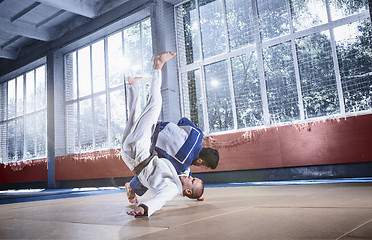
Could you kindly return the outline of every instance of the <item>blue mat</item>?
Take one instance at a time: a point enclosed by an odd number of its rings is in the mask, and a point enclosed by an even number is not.
[[[60,189],[32,189],[16,190],[0,191],[0,205],[5,204],[19,203],[24,202],[39,201],[59,199],[80,197],[106,194],[125,193],[125,187],[94,187],[92,188],[82,188]],[[329,179],[305,180],[277,181],[252,182],[234,183],[205,184],[205,188],[232,187],[259,186],[269,186],[292,185],[326,184],[347,183],[365,183],[372,182],[372,177],[366,177],[364,178],[351,178]],[[124,194],[122,198],[127,198]]]

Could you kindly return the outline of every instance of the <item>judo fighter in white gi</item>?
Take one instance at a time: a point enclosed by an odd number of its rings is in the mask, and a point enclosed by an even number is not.
[[[214,169],[217,167],[219,159],[219,154],[217,150],[205,147],[202,146],[203,136],[203,132],[192,122],[188,118],[184,117],[179,120],[177,124],[170,122],[158,122],[159,126],[153,136],[157,135],[158,136],[155,143],[155,150],[158,156],[162,158],[166,158],[175,168],[179,176],[180,175],[191,176],[190,166],[193,165],[205,169]],[[129,202],[137,204],[138,202],[137,196],[142,196],[148,189],[142,185],[137,176],[134,176],[131,181],[126,183],[125,185],[127,196]],[[205,196],[203,196],[197,200],[201,201],[205,200]]]
[[[140,104],[138,100],[139,87],[137,82],[142,78],[128,78],[129,88],[128,96],[129,102],[129,116],[124,133],[121,150],[121,154],[124,161],[130,170],[134,171],[141,183],[153,193],[153,198],[138,205],[134,210],[127,212],[130,215],[138,217],[150,217],[153,213],[161,208],[167,201],[171,200],[178,194],[194,199],[198,199],[203,195],[204,187],[202,180],[189,176],[179,176],[173,165],[167,160],[152,154],[151,138],[161,111],[162,104],[161,87],[161,70],[164,64],[170,59],[175,56],[175,52],[166,52],[153,58],[154,66],[152,77],[149,99],[147,104],[142,112],[140,110]]]

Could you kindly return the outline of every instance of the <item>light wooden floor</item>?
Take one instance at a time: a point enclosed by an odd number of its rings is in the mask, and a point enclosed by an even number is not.
[[[148,219],[135,219],[125,213],[133,206],[128,204],[123,189],[85,192],[77,192],[70,190],[57,190],[34,192],[39,198],[22,198],[29,196],[24,192],[0,192],[0,239],[178,239],[206,239],[210,240],[227,239],[372,239],[372,183],[338,183],[334,184],[319,184],[264,186],[242,186],[231,184],[224,187],[209,187],[205,189],[207,201],[199,202],[180,197],[176,198],[160,211]],[[151,197],[148,193],[142,199]],[[26,201],[22,202],[5,204],[16,201]],[[47,199],[42,200],[45,194]]]

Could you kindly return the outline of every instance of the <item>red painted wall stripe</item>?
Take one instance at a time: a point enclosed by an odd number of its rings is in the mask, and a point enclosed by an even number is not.
[[[302,166],[332,164],[367,162],[372,161],[372,114],[367,115],[335,119],[325,120],[314,122],[266,128],[257,130],[243,131],[207,137],[203,141],[204,146],[216,148],[220,153],[220,162],[218,168],[212,171],[221,171],[257,169]],[[56,157],[55,170],[56,181],[69,180],[90,179],[133,176],[133,173],[129,170],[121,159],[119,149],[98,152]],[[27,161],[23,163],[0,165],[0,183],[8,183],[42,181],[47,181],[47,168],[46,159],[34,161]],[[193,166],[192,172],[200,172],[205,171]]]

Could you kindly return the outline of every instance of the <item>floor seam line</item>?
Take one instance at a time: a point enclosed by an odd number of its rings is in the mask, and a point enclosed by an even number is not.
[[[370,222],[372,222],[372,219],[369,220],[362,224],[352,229],[339,237],[334,240],[339,240],[344,237],[353,232],[362,227]]]
[[[372,209],[372,207],[304,207],[298,206],[300,207],[283,206],[255,206],[254,208],[283,208],[297,209],[295,208],[301,209],[299,208],[303,209],[307,208],[308,209]]]
[[[10,220],[12,219],[17,220],[32,221],[45,222],[62,223],[82,224],[87,225],[95,225],[112,226],[116,226],[123,227],[121,226],[126,226],[128,225],[116,224],[111,224],[93,223],[82,222],[74,221],[63,221],[49,220],[31,219],[26,218],[12,217],[14,218],[4,219],[6,220]],[[4,221],[2,220],[0,220],[0,221]]]
[[[162,228],[158,230],[153,232],[140,234],[126,238],[126,240],[127,240],[139,237],[148,235],[162,231],[164,231],[170,229],[170,227],[156,227],[158,228]]]
[[[248,209],[252,209],[254,207],[248,207],[250,208],[245,208],[232,211],[219,214],[203,218],[199,219],[184,223],[180,224],[170,227],[169,228],[169,229],[174,228],[181,226],[182,226],[193,223],[201,221],[208,219],[209,219],[225,215],[231,214],[236,212],[243,211]]]

